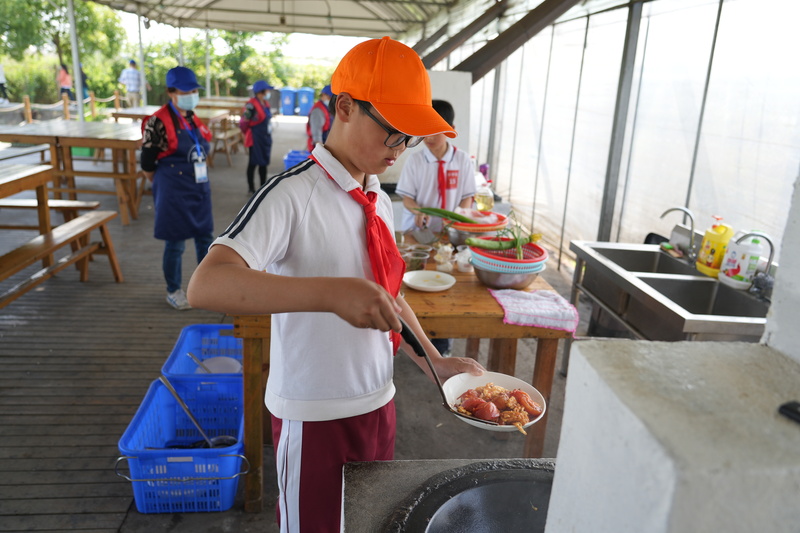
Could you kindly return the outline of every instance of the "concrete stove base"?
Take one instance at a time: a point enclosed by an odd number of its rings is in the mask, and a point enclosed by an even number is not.
[[[800,490],[800,425],[777,414],[778,405],[800,397],[800,364],[772,348],[745,343],[671,343],[612,340],[573,343],[556,471],[549,509],[546,532],[603,533],[659,533],[737,531],[797,532],[800,527],[800,508],[796,501]]]

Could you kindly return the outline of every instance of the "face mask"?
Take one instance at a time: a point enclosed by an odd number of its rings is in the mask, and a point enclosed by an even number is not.
[[[177,103],[178,107],[184,110],[192,110],[196,107],[199,102],[199,93],[192,93],[188,94],[179,94],[177,97]]]

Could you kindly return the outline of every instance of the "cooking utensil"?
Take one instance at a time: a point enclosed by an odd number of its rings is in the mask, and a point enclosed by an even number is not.
[[[227,447],[235,445],[238,441],[235,437],[227,435],[216,436],[210,439],[205,431],[191,412],[187,405],[177,392],[169,381],[163,376],[158,376],[161,383],[167,388],[191,421],[205,441],[208,448],[216,448]]]
[[[496,422],[478,419],[461,413],[449,403],[441,382],[439,377],[429,357],[422,346],[421,342],[416,335],[401,317],[398,316],[402,326],[401,335],[404,340],[411,346],[417,356],[424,358],[434,378],[443,400],[443,406],[449,411],[457,416],[476,422],[492,426],[499,426],[500,424]]]
[[[436,241],[437,239],[436,235],[427,227],[427,224],[423,224],[423,228],[416,228],[411,230],[411,234],[418,243],[423,244],[430,244]]]
[[[190,352],[186,352],[187,356],[188,356],[201,368],[207,373],[212,373],[212,371],[198,358],[192,353]]]

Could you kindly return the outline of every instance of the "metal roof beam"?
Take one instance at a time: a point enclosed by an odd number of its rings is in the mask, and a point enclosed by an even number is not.
[[[500,0],[488,9],[480,16],[467,26],[435,50],[422,59],[424,64],[427,69],[431,68],[449,55],[460,46],[490,23],[501,16],[507,7],[507,0]]]
[[[562,15],[581,0],[544,0],[542,3],[479,50],[454,68],[452,70],[471,72],[473,84],[478,81],[528,41],[542,30],[552,24]]]
[[[427,49],[440,39],[446,35],[449,24],[450,23],[446,23],[430,36],[427,38],[423,39],[411,48],[419,55],[422,55]]]

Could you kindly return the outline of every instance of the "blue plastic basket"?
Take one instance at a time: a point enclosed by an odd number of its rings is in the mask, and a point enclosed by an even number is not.
[[[211,375],[198,368],[197,364],[186,354],[190,352],[201,361],[220,356],[230,357],[242,363],[242,339],[232,336],[233,326],[229,324],[197,324],[184,327],[170,355],[162,367],[162,374],[171,380],[175,379],[204,380],[242,380],[242,373],[215,373]]]
[[[244,448],[243,399],[241,383],[218,383],[208,386],[171,380],[172,384],[209,437],[224,435],[235,436],[239,441],[233,446],[218,448],[163,449],[169,446],[189,446],[203,439],[201,435],[164,385],[156,379],[151,385],[135,415],[119,442],[121,457],[117,459],[116,468],[117,475],[131,481],[138,511],[142,513],[169,513],[225,511],[233,505],[237,491],[238,477],[250,469],[242,470]],[[130,477],[119,472],[120,463],[127,460]]]
[[[284,157],[284,166],[285,170],[287,170],[309,158],[310,152],[306,151],[302,151],[292,150],[287,153]]]

